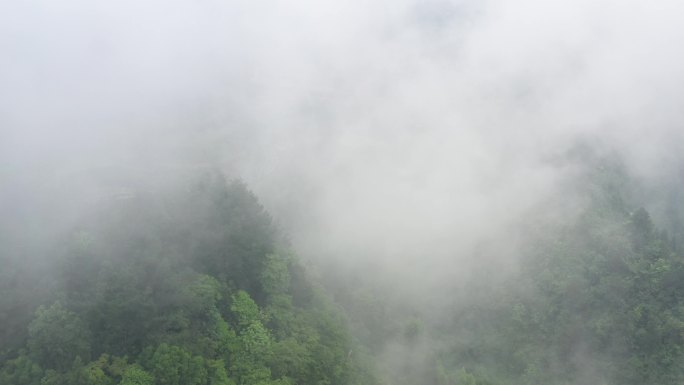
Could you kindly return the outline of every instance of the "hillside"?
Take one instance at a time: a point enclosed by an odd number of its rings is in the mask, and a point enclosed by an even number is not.
[[[5,251],[0,274],[2,341],[0,385],[149,385],[336,384],[373,383],[372,376],[354,346],[342,313],[308,277],[301,264],[254,195],[239,181],[227,182],[219,173],[208,173],[171,191],[139,192],[104,199],[51,247],[41,276]]]

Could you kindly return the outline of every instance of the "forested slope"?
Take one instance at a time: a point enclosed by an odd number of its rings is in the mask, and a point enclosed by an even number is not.
[[[451,373],[442,372],[440,383],[504,384],[681,384],[684,380],[684,256],[673,235],[656,227],[645,209],[635,206],[630,189],[633,182],[619,165],[602,162],[591,166],[581,180],[580,191],[587,203],[572,221],[537,230],[540,236],[528,246],[520,263],[520,270],[498,287],[487,287],[486,283],[477,284],[477,300],[456,312],[451,322],[443,325],[438,334],[450,340],[450,346],[439,353],[438,366],[452,369]]]
[[[642,204],[654,203],[653,186],[644,184],[628,172],[624,164],[613,156],[597,156],[593,150],[585,148],[562,159],[576,170],[558,195],[530,210],[511,231],[519,233],[520,244],[502,244],[462,259],[466,274],[454,274],[453,282],[443,282],[443,291],[427,293],[412,307],[372,279],[364,283],[339,280],[332,283],[339,300],[353,317],[356,332],[367,336],[364,340],[378,358],[383,377],[391,384],[480,385],[554,384],[597,385],[672,385],[684,383],[684,256],[677,227],[660,228]],[[677,224],[676,212],[667,212],[662,217]],[[682,207],[682,202],[669,201],[668,205]],[[404,285],[420,287],[405,280]],[[496,234],[489,241],[497,241]]]
[[[310,278],[282,234],[248,188],[240,181],[227,182],[220,173],[210,172],[167,187],[106,195],[90,206],[76,223],[49,245],[40,261],[22,258],[23,249],[5,246],[0,274],[1,369],[0,385],[210,385],[229,384],[370,385],[374,384],[497,385],[537,384],[598,385],[671,385],[684,383],[684,258],[677,226],[661,229],[642,206],[646,190],[618,161],[598,157],[578,162],[578,170],[561,194],[527,212],[514,229],[526,242],[490,249],[502,254],[488,259],[480,250],[458,282],[441,282],[444,289],[417,303],[382,286],[373,274],[355,275],[333,269],[321,272],[324,285],[335,302]],[[661,215],[664,223],[680,223],[675,210]],[[675,199],[662,204],[677,207]]]
[[[167,190],[131,192],[104,197],[74,227],[53,244],[43,269],[30,269],[8,252],[3,255],[0,313],[3,331],[0,378],[1,385],[127,385],[366,384],[374,382],[359,349],[354,350],[342,313],[307,278],[302,266],[253,194],[240,181],[226,182],[219,173],[207,172],[203,177]]]

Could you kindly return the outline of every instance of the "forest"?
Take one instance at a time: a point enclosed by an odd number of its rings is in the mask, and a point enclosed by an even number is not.
[[[382,379],[389,384],[587,384],[679,384],[684,380],[684,258],[682,253],[681,210],[681,180],[669,178],[655,186],[646,186],[627,171],[622,161],[612,156],[597,156],[593,150],[580,146],[576,153],[567,155],[569,162],[581,165],[581,170],[561,196],[530,211],[516,229],[526,237],[523,243],[503,250],[509,257],[515,247],[521,250],[514,267],[484,258],[482,262],[471,263],[465,279],[450,286],[441,285],[450,292],[434,294],[439,299],[436,307],[407,306],[407,298],[393,298],[391,290],[369,282],[363,290],[345,278],[331,285],[337,297],[355,317],[354,332],[363,335],[369,349],[379,357],[392,348],[395,362],[380,361],[378,368]],[[581,197],[582,204],[574,207],[562,216],[550,218],[543,213],[573,196]],[[653,202],[653,195],[658,195],[662,226],[657,226],[649,213],[638,203]]]
[[[0,385],[684,385],[684,70],[684,0],[120,0],[0,1]]]
[[[123,384],[128,385],[311,384],[372,383],[373,376],[359,348],[351,355],[355,343],[345,325],[344,315],[315,283],[309,280],[301,264],[256,198],[241,181],[227,182],[220,173],[209,173],[182,189],[167,194],[114,197],[99,203],[97,210],[57,241],[50,251],[57,255],[43,268],[51,273],[37,280],[20,261],[2,257],[0,321],[2,328],[1,385],[92,385]]]
[[[316,274],[302,264],[287,237],[243,182],[227,179],[219,172],[207,171],[172,188],[106,197],[49,247],[50,258],[39,269],[25,264],[6,249],[2,262],[0,317],[2,328],[0,385],[110,385],[408,384],[463,385],[490,384],[680,384],[684,379],[684,261],[680,246],[683,234],[657,228],[646,209],[630,205],[636,200],[635,185],[618,162],[599,158],[587,166],[577,181],[586,204],[570,219],[548,221],[532,213],[523,231],[531,235],[515,271],[495,280],[497,266],[481,266],[442,305],[445,316],[437,317],[413,312],[390,294],[373,291],[372,278],[352,284],[344,275],[335,280],[330,271]],[[382,361],[392,343],[402,346],[403,356],[395,364]]]

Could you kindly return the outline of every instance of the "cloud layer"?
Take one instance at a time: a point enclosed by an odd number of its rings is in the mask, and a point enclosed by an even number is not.
[[[601,142],[623,154],[635,172],[651,176],[673,163],[682,149],[682,74],[684,51],[683,5],[675,1],[552,0],[356,1],[123,1],[113,2],[70,0],[58,3],[38,0],[0,5],[0,179],[4,185],[0,207],[12,216],[39,200],[44,207],[61,206],[78,213],[85,195],[102,194],[102,190],[137,187],[143,180],[216,163],[232,175],[241,176],[254,188],[306,255],[374,265],[391,277],[431,277],[422,284],[435,284],[454,275],[476,247],[488,242],[499,254],[514,254],[513,248],[495,246],[515,241],[509,230],[524,213],[557,193],[570,170],[550,161],[582,140]]]

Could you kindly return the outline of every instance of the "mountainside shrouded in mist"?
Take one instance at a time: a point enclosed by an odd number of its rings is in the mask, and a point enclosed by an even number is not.
[[[0,3],[0,380],[9,384],[216,383],[403,384],[674,384],[682,382],[682,335],[683,150],[684,5],[674,1],[553,0],[243,1],[38,1]],[[269,288],[264,273],[288,265],[290,285]],[[246,326],[260,338],[264,352],[246,354]],[[271,214],[254,215],[253,209],[251,189]],[[155,364],[161,362],[196,362],[172,370]],[[243,323],[238,317],[256,307],[259,316]],[[211,179],[216,191],[199,193]]]
[[[41,275],[22,269],[22,263],[3,256],[1,318],[3,324],[0,384],[94,385],[123,384],[127,385],[180,384],[197,385],[331,383],[375,383],[360,347],[354,357],[349,356],[355,345],[345,328],[344,317],[305,275],[304,270],[252,193],[239,180],[228,183],[220,174],[205,171],[201,176],[182,183],[179,187],[112,197],[98,203],[96,209],[54,243]]]

